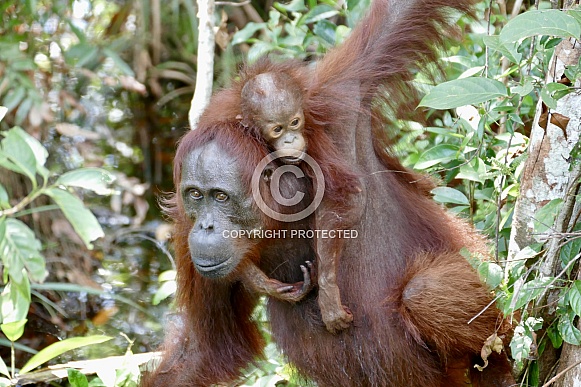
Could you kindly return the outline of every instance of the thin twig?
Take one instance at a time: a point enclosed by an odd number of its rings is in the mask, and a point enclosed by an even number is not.
[[[567,367],[567,368],[560,372],[548,381],[547,383],[543,384],[543,386],[541,387],[547,387],[554,383],[556,381],[566,373],[575,367],[581,364],[581,360],[577,362]]]

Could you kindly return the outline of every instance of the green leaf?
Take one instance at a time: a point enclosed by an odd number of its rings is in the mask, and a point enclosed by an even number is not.
[[[15,117],[15,123],[19,125],[21,125],[26,118],[31,108],[32,108],[33,100],[31,97],[26,97],[20,104],[16,112]]]
[[[536,278],[524,284],[520,289],[517,294],[512,295],[518,297],[513,310],[517,310],[524,306],[537,297],[541,294],[552,280],[552,277],[546,277],[542,278]]]
[[[503,270],[499,265],[492,262],[482,262],[478,268],[478,272],[480,279],[488,285],[491,289],[495,289],[502,281],[504,276]]]
[[[21,375],[26,373],[43,364],[68,351],[78,348],[90,345],[103,343],[112,339],[113,337],[96,335],[95,336],[79,337],[75,337],[63,340],[52,344],[40,351],[29,360],[22,368],[20,372]]]
[[[307,10],[306,6],[305,8],[304,0],[293,0],[286,4],[276,2],[274,5],[275,8],[283,11],[292,12],[303,12]]]
[[[333,46],[335,44],[336,40],[335,25],[327,20],[321,20],[314,25],[313,31],[316,35],[324,40],[329,46]]]
[[[9,198],[8,193],[5,187],[1,184],[0,185],[0,209],[7,209],[11,207],[9,202]]]
[[[23,274],[22,270],[26,267],[30,276],[33,281],[41,282],[44,278],[46,274],[44,258],[41,253],[41,244],[31,229],[25,224],[19,220],[11,218],[7,218],[0,226],[0,258],[6,267],[11,278],[17,282],[21,283]]]
[[[558,330],[558,326],[555,322],[548,327],[546,332],[554,348],[560,348],[563,342],[563,340]]]
[[[0,360],[0,374],[7,376],[9,378],[11,378],[11,376],[5,363],[3,359],[1,357]]]
[[[91,211],[84,207],[83,202],[73,194],[59,188],[48,188],[45,193],[52,198],[62,211],[77,233],[85,244],[88,249],[92,249],[93,245],[89,243],[105,235],[99,223]]]
[[[560,334],[564,341],[570,344],[577,345],[581,345],[581,332],[575,326],[573,322],[574,316],[570,314],[565,314],[560,316],[558,324],[558,329]]]
[[[90,190],[99,195],[107,195],[111,194],[111,190],[108,186],[115,180],[115,176],[106,170],[98,168],[83,168],[67,172],[66,172],[57,179],[56,184],[71,187],[78,187]]]
[[[79,68],[89,64],[95,61],[99,58],[100,53],[98,47],[86,43],[82,43],[72,46],[67,50],[64,53],[65,58],[68,63],[75,66]]]
[[[512,357],[519,365],[527,358],[530,352],[530,348],[533,341],[531,332],[530,332],[523,327],[521,322],[515,329],[510,345]]]
[[[4,323],[0,325],[0,328],[2,331],[11,342],[17,341],[23,334],[25,325],[26,325],[27,319],[22,320],[9,323]]]
[[[44,146],[35,138],[19,127],[15,127],[10,130],[12,131],[25,141],[32,151],[34,155],[36,162],[36,166],[37,172],[41,173],[45,179],[48,177],[48,170],[45,169],[44,166],[48,157],[48,152]]]
[[[549,108],[553,109],[557,109],[557,101],[565,95],[570,92],[571,88],[570,90],[566,85],[558,83],[552,82],[554,83],[549,83],[544,86],[541,90],[541,97],[543,101]]]
[[[125,75],[133,77],[135,74],[131,67],[113,50],[108,48],[104,48],[103,53],[113,60],[118,69],[122,71]]]
[[[467,105],[473,105],[487,101],[495,98],[507,96],[507,89],[505,85],[498,81],[486,78],[463,78],[442,83],[431,89],[428,95],[423,98],[419,105],[436,109],[449,109]]]
[[[491,49],[499,52],[512,62],[516,64],[520,63],[522,56],[517,50],[514,43],[507,43],[501,41],[498,35],[492,35],[490,36],[484,36],[483,39],[484,44]]]
[[[575,280],[573,284],[567,293],[568,297],[569,303],[573,311],[577,316],[581,316],[581,280]]]
[[[153,297],[152,302],[153,305],[157,305],[163,300],[176,293],[176,282],[174,281],[166,281],[168,282],[163,282]]]
[[[3,100],[4,105],[8,110],[9,111],[16,107],[25,96],[26,92],[25,88],[21,87],[16,88],[16,89],[9,91]]]
[[[68,375],[68,380],[72,387],[88,387],[88,382],[87,378],[84,374],[79,371],[75,369],[70,368],[66,370]]]
[[[3,166],[15,172],[27,176],[36,185],[36,166],[37,164],[35,155],[32,149],[19,133],[17,129],[14,128],[3,133],[4,138],[0,143],[0,160],[3,156],[8,159],[11,164],[2,163]]]
[[[460,191],[450,187],[437,187],[432,190],[431,193],[434,194],[434,200],[441,203],[447,203],[463,205],[469,205],[469,202],[466,196]]]
[[[328,5],[324,4],[319,4],[312,9],[302,18],[301,23],[306,24],[314,23],[322,20],[330,18],[338,14],[339,12]]]
[[[559,10],[533,10],[521,14],[510,20],[501,31],[499,35],[501,41],[506,42],[515,42],[530,36],[542,35],[577,38],[581,33],[581,27],[574,18]]]
[[[481,183],[484,183],[485,179],[486,169],[486,164],[478,157],[476,157],[468,163],[461,166],[459,172],[456,176],[456,179],[462,179],[469,180]]]
[[[0,328],[5,335],[7,339],[13,342],[21,338],[24,333],[24,326],[26,325],[27,319],[17,321],[0,325]]]
[[[532,80],[527,80],[522,86],[520,85],[513,87],[511,90],[512,93],[518,94],[523,97],[529,94],[534,90],[534,86],[531,81]]]
[[[235,33],[232,39],[231,45],[235,45],[246,42],[258,31],[266,27],[266,23],[258,23],[250,22],[245,25],[244,28]]]
[[[535,234],[541,234],[545,232],[551,228],[554,224],[556,218],[562,206],[563,200],[561,199],[553,199],[537,211],[534,216],[533,221],[534,230]]]
[[[447,144],[441,144],[427,150],[421,154],[414,168],[419,169],[425,169],[435,165],[439,163],[445,163],[454,160],[458,157],[459,147],[455,145]]]
[[[28,277],[24,276],[21,282],[19,283],[13,280],[9,281],[0,295],[0,307],[2,318],[2,322],[6,324],[25,320],[28,313],[31,299],[30,284]]]
[[[175,281],[177,273],[176,270],[167,270],[159,274],[158,281],[158,282]]]

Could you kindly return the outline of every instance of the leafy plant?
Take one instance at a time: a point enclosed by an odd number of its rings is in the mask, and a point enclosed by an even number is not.
[[[32,188],[26,197],[13,204],[7,188],[0,184],[0,257],[3,267],[2,280],[4,287],[0,295],[0,304],[1,330],[13,344],[23,335],[31,300],[31,282],[42,283],[46,276],[46,266],[41,243],[31,228],[24,222],[18,218],[27,213],[33,213],[53,208],[49,206],[26,209],[34,200],[43,195],[50,197],[71,224],[87,248],[92,248],[91,242],[105,234],[94,216],[70,189],[75,187],[90,190],[99,195],[109,194],[108,186],[114,179],[113,175],[104,170],[96,168],[84,168],[65,173],[57,177],[53,177],[45,166],[48,153],[39,141],[17,126],[9,130],[0,132],[3,138],[0,142],[0,167],[24,176],[30,181]],[[81,346],[110,339],[105,337],[86,337],[84,338],[73,338],[56,343],[37,354],[21,369],[21,374],[30,370],[65,351]],[[14,377],[14,347],[12,343],[12,372],[9,373],[4,361],[0,360],[0,373]],[[1,108],[0,115],[4,116],[7,108]]]

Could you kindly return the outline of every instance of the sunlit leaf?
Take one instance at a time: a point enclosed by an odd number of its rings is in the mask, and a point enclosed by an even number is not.
[[[175,294],[176,290],[176,282],[174,281],[165,281],[167,282],[163,282],[153,297],[152,302],[153,305],[157,305],[162,301],[172,295]]]
[[[11,165],[2,163],[3,166],[13,171],[27,176],[32,181],[36,183],[35,177],[37,164],[35,155],[32,149],[14,127],[13,129],[3,132],[4,138],[0,143],[0,159],[4,156],[10,161]]]
[[[48,152],[44,146],[35,138],[19,127],[14,127],[9,131],[13,132],[25,141],[32,151],[34,155],[36,162],[36,168],[37,172],[41,173],[45,178],[48,176],[48,172],[44,166],[48,157]]]
[[[427,150],[421,154],[415,166],[416,169],[425,169],[435,165],[439,163],[445,163],[456,159],[459,151],[459,147],[455,145],[449,144],[441,144]]]
[[[513,337],[510,344],[511,354],[513,359],[518,363],[522,363],[528,356],[530,352],[530,348],[533,341],[531,332],[530,332],[523,327],[521,322],[514,330]]]
[[[158,281],[158,282],[175,281],[177,273],[176,270],[167,270],[159,274]]]
[[[43,364],[68,351],[78,348],[90,345],[103,343],[112,339],[112,337],[106,336],[96,336],[79,337],[75,337],[63,340],[50,345],[37,353],[23,366],[20,372],[21,375],[26,373]]]
[[[462,179],[469,180],[482,183],[485,181],[486,167],[485,163],[477,156],[468,163],[461,166],[458,175],[455,177],[458,179]]]
[[[437,187],[432,190],[431,193],[434,194],[434,200],[441,203],[447,203],[465,205],[469,205],[469,202],[466,196],[460,191],[450,187]]]
[[[0,374],[7,376],[9,379],[11,376],[6,365],[6,364],[2,358],[0,358]]]
[[[28,313],[31,300],[30,283],[27,276],[23,276],[21,282],[19,283],[11,279],[5,287],[0,295],[0,307],[2,319],[2,322],[6,324],[21,321],[25,319]]]
[[[0,328],[9,340],[13,342],[17,341],[23,334],[25,325],[26,325],[27,319],[22,320],[9,323],[4,323],[0,325]]]
[[[502,282],[504,275],[503,270],[498,264],[491,262],[482,262],[478,268],[478,272],[480,279],[488,285],[492,289],[496,288]]]
[[[483,41],[487,47],[499,52],[512,62],[516,64],[520,63],[522,56],[516,49],[515,43],[505,42],[501,41],[499,35],[492,35],[490,36],[484,36]]]
[[[518,294],[512,295],[517,297],[517,301],[515,302],[513,310],[517,310],[524,306],[537,297],[542,293],[551,282],[553,278],[551,277],[544,277],[542,278],[536,278],[526,283],[518,290]]]
[[[8,109],[6,107],[2,106],[0,106],[0,122],[2,121],[5,116],[6,112],[7,114]]]
[[[337,10],[326,4],[319,4],[312,9],[307,13],[304,16],[301,20],[302,23],[307,24],[314,23],[324,19],[327,19],[336,15],[339,13]]]
[[[23,275],[22,269],[26,267],[30,277],[34,281],[39,282],[43,280],[46,274],[44,258],[41,253],[41,244],[31,229],[25,224],[19,220],[11,218],[7,218],[0,226],[0,258],[6,267],[12,279],[20,283]]]
[[[458,79],[442,83],[431,89],[429,93],[422,100],[419,105],[436,109],[449,109],[467,105],[475,105],[495,98],[507,96],[507,87],[502,83],[492,79],[478,77],[480,78],[466,78]]]
[[[60,208],[77,233],[85,244],[87,248],[92,249],[92,245],[91,242],[103,236],[104,236],[103,230],[92,212],[86,208],[81,200],[67,191],[57,188],[49,188],[46,192]]]
[[[577,38],[581,33],[581,27],[573,17],[559,10],[533,10],[521,14],[510,20],[504,27],[499,35],[501,41],[506,42],[515,42],[527,37],[538,35],[542,35]]]
[[[98,168],[80,168],[63,174],[57,179],[56,183],[62,185],[69,187],[69,186],[78,187],[90,190],[100,195],[107,195],[111,193],[111,190],[108,186],[115,180],[115,176],[106,170]]]

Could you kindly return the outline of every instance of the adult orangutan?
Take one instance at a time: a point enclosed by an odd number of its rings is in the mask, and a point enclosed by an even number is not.
[[[495,308],[486,308],[492,297],[461,253],[461,249],[486,255],[485,242],[466,223],[450,215],[428,197],[429,185],[387,153],[382,125],[388,121],[380,114],[371,114],[374,100],[391,107],[409,107],[415,96],[407,84],[415,69],[435,59],[434,47],[442,41],[442,30],[451,23],[447,10],[468,11],[473,0],[418,0],[395,2],[376,0],[367,16],[343,45],[329,53],[312,69],[301,64],[264,61],[246,70],[237,84],[216,94],[197,127],[180,142],[174,164],[176,193],[166,210],[175,222],[175,242],[178,283],[177,303],[183,319],[168,333],[161,365],[144,379],[143,386],[206,386],[218,383],[235,383],[245,366],[261,355],[264,343],[251,316],[259,293],[269,293],[268,310],[274,340],[299,373],[323,386],[466,386],[508,386],[514,383],[505,354],[492,354],[482,372],[472,366],[484,363],[479,354],[487,338],[499,330],[501,317]],[[289,223],[279,222],[265,216],[252,200],[252,175],[257,165],[270,150],[255,119],[243,123],[241,91],[248,80],[262,73],[284,73],[298,81],[304,91],[302,106],[307,151],[320,165],[327,184],[327,200],[314,217]],[[263,232],[307,230],[321,224],[355,230],[357,238],[343,240],[339,250],[319,240],[264,236]],[[285,199],[304,192],[304,201],[286,211],[300,210],[312,196],[313,176],[296,177],[286,173],[281,176],[280,192]],[[327,329],[325,319],[338,306],[352,311],[353,324],[334,334]],[[266,202],[278,208],[270,188],[269,172],[264,173],[258,184]],[[313,260],[318,270],[318,287],[311,282],[312,271],[300,267]],[[330,289],[341,290],[340,302],[322,294]],[[292,303],[278,297],[290,288]],[[348,214],[348,227],[343,224],[338,214]],[[331,312],[325,311],[325,299],[332,303]]]

